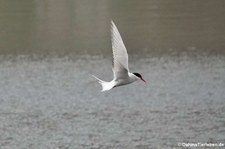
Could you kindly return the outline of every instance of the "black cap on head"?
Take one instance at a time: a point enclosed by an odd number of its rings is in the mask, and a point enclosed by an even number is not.
[[[142,78],[142,76],[138,73],[133,73],[134,75],[140,78]]]
[[[143,81],[146,82],[139,73],[132,73]]]

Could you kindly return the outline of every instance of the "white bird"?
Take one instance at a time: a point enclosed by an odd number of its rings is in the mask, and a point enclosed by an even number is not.
[[[116,87],[132,83],[138,80],[141,80],[145,82],[145,81],[139,73],[131,73],[129,72],[128,63],[128,56],[127,51],[120,34],[116,26],[112,20],[111,23],[111,37],[113,56],[113,71],[114,77],[112,81],[108,82],[104,81],[93,75],[93,77],[97,79],[102,86],[102,92],[105,91],[107,91],[115,87]]]

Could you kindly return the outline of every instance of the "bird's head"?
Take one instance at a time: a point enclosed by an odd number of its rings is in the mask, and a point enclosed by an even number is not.
[[[143,78],[139,73],[133,73],[137,78],[137,79],[141,80],[146,83],[146,82]]]

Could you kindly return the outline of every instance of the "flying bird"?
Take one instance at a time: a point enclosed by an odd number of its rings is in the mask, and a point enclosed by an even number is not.
[[[112,20],[111,21],[111,40],[112,44],[113,60],[113,73],[114,77],[112,81],[108,82],[104,81],[93,75],[94,79],[95,77],[101,85],[102,87],[102,92],[105,91],[107,91],[115,87],[116,87],[129,84],[134,82],[138,80],[142,80],[142,81],[146,82],[139,73],[132,73],[129,71],[128,62],[128,56],[127,51],[120,34],[116,26]]]

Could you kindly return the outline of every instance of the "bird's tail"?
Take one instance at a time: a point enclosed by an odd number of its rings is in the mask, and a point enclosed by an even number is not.
[[[93,75],[92,76],[96,79],[97,79],[100,84],[101,84],[102,88],[102,92],[105,91],[112,89],[114,86],[115,85],[111,82],[108,82],[104,81]]]

